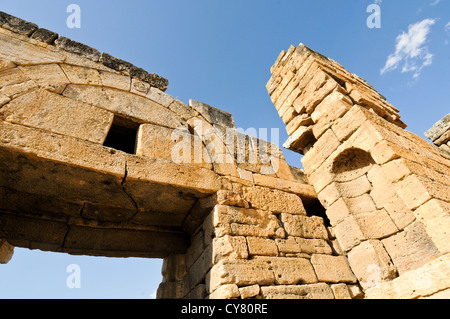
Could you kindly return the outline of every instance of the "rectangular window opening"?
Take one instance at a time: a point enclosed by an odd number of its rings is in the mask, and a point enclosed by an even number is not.
[[[137,123],[129,119],[123,117],[115,116],[113,122],[103,145],[105,146],[131,154],[136,154],[136,149],[137,135],[139,127],[139,123]]]

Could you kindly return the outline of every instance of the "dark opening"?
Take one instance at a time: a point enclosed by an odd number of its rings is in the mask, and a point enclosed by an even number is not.
[[[119,117],[115,117],[112,125],[107,136],[103,145],[109,147],[131,154],[135,154],[136,150],[137,132],[140,125],[128,119]]]

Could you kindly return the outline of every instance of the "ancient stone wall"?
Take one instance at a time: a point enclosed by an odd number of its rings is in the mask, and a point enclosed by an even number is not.
[[[169,81],[126,62],[12,16],[0,13],[0,263],[7,263],[13,256],[14,246],[65,253],[101,256],[163,258],[163,281],[158,290],[158,298],[397,298],[448,297],[450,284],[449,207],[449,155],[404,129],[397,110],[362,79],[348,72],[337,63],[301,45],[282,52],[271,70],[273,76],[266,86],[290,136],[285,146],[303,154],[304,171],[287,164],[280,149],[274,144],[238,132],[231,114],[192,99],[186,104],[165,93]],[[445,133],[433,134],[432,141],[444,141]]]
[[[405,130],[406,125],[400,121],[398,111],[361,78],[347,71],[335,61],[322,56],[301,44],[281,53],[272,69],[272,77],[267,86],[270,96],[286,126],[289,138],[284,146],[305,155],[301,162],[324,207],[338,241],[367,298],[413,298],[434,296],[438,297],[449,296],[450,252],[448,229],[450,225],[450,156],[417,136]]]
[[[425,134],[432,142],[442,150],[450,154],[450,113],[443,118],[439,121],[429,130]]]

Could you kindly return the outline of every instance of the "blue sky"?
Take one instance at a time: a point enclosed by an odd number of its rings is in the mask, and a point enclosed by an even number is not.
[[[450,0],[349,0],[343,1],[321,0],[312,1],[294,0],[191,0],[139,1],[97,0],[93,1],[77,0],[17,0],[0,2],[0,10],[22,18],[63,35],[130,62],[151,72],[157,73],[169,79],[168,93],[186,103],[192,98],[232,113],[237,126],[243,128],[280,128],[280,147],[288,137],[264,86],[270,78],[270,68],[281,51],[301,43],[337,61],[350,71],[361,76],[398,108],[408,130],[422,137],[424,132],[450,111]],[[0,266],[0,298],[150,298],[161,280],[161,260],[79,257],[17,249],[11,264]],[[66,266],[77,263],[81,270],[81,288],[69,289],[66,284],[67,275]],[[69,29],[65,23],[69,14],[65,9],[73,3],[81,7],[81,28]],[[371,3],[377,3],[380,7],[381,28],[369,28],[366,22],[370,14],[366,10]],[[300,156],[285,150],[285,156],[291,165],[300,166]]]

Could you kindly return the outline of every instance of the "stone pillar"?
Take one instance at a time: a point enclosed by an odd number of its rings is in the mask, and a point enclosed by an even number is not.
[[[6,264],[12,259],[14,251],[14,247],[7,242],[6,240],[2,239],[0,239],[0,264]]]
[[[367,296],[399,297],[408,296],[428,296],[449,285],[447,280],[443,283],[440,276],[436,276],[426,282],[420,293],[406,293],[407,281],[394,279],[416,269],[425,269],[430,263],[448,253],[450,210],[450,157],[417,136],[405,130],[406,125],[400,120],[398,110],[361,78],[347,71],[338,63],[315,52],[301,44],[281,53],[271,70],[272,76],[267,86],[271,99],[285,124],[289,137],[285,147],[303,154],[302,163],[311,183],[314,187],[330,221],[335,234],[342,249]]]

